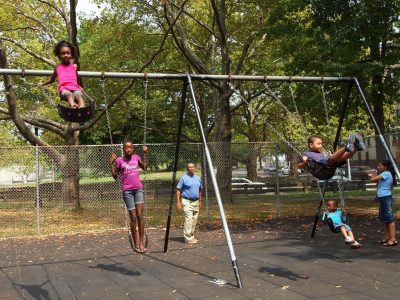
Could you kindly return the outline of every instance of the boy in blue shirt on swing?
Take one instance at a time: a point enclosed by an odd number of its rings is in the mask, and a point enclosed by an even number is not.
[[[352,246],[352,248],[356,249],[361,247],[361,244],[356,241],[353,234],[351,227],[344,222],[344,217],[346,216],[346,212],[340,208],[338,208],[338,200],[328,200],[326,206],[327,210],[324,214],[323,219],[326,217],[332,220],[333,226],[335,231],[341,232],[345,239],[345,243]]]

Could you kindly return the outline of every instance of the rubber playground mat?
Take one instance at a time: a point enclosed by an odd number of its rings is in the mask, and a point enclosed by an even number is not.
[[[309,237],[312,218],[298,218],[271,220],[255,224],[232,224],[231,232],[243,287],[238,289],[223,231],[217,228],[201,228],[195,237],[199,239],[199,244],[186,244],[182,241],[182,228],[172,229],[170,237],[169,252],[163,252],[165,230],[159,229],[149,230],[149,254],[139,254],[132,251],[124,231],[116,231],[65,236],[51,236],[35,238],[5,239],[0,241],[0,299],[212,299],[399,299],[400,287],[400,247],[383,247],[376,242],[382,237],[382,226],[376,219],[369,216],[355,216],[352,220],[352,226],[355,234],[364,246],[356,251],[343,243],[343,238],[332,233],[323,225],[319,227],[313,240]]]

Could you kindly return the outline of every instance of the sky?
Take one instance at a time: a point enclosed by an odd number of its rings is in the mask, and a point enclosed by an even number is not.
[[[92,1],[88,0],[78,0],[77,11],[79,13],[84,13],[88,15],[93,15],[93,14],[97,15],[101,12],[100,11],[98,8]]]

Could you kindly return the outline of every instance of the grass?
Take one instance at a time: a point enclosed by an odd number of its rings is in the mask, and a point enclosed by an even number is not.
[[[6,202],[0,203],[0,237],[23,236],[30,236],[38,233],[37,219],[39,215],[40,225],[40,234],[67,233],[95,230],[107,230],[125,227],[125,218],[123,200],[103,198],[90,201],[81,201],[81,209],[77,210],[54,201],[45,203],[38,212],[33,203],[23,202]],[[310,221],[320,200],[316,193],[294,193],[280,195],[280,202],[277,201],[275,195],[234,195],[234,204],[224,204],[225,213],[229,224],[239,223],[246,224],[263,221],[270,218],[283,217],[310,216]],[[358,192],[347,193],[346,209],[353,214],[377,214],[377,204],[373,199],[374,192]],[[153,199],[148,199],[146,203],[148,227],[165,227],[169,205],[169,197]],[[215,199],[210,197],[207,211],[206,207],[206,200],[203,201],[203,207],[198,221],[203,224],[209,224],[220,225],[219,211]],[[174,203],[172,215],[172,226],[181,226],[183,222],[183,215],[175,210]],[[326,196],[337,198],[336,194],[329,192]]]

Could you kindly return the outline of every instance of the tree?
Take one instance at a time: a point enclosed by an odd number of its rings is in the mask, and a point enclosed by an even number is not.
[[[2,27],[0,44],[1,68],[10,68],[6,52],[6,48],[2,41],[8,42],[10,51],[13,57],[12,66],[18,66],[22,61],[31,66],[41,66],[40,62],[55,67],[56,63],[50,58],[51,45],[65,36],[75,45],[78,53],[75,62],[80,66],[80,49],[77,36],[78,32],[76,10],[77,1],[70,0],[68,5],[63,1],[16,1],[1,0],[2,7],[7,7],[7,11],[0,13]],[[51,119],[46,116],[39,116],[39,113],[48,113],[38,105],[35,109],[35,116],[30,116],[23,108],[18,106],[19,94],[15,92],[14,84],[10,76],[4,75],[4,85],[6,89],[7,109],[0,109],[1,113],[12,120],[21,135],[32,145],[47,146],[47,142],[31,132],[30,125],[38,127],[50,132],[62,138],[67,146],[79,144],[79,133],[92,128],[104,117],[105,110],[101,111],[89,122],[83,125],[72,123],[65,124]],[[65,154],[54,150],[49,153],[54,161],[58,164],[63,174],[63,184],[62,191],[69,204],[79,207],[79,154],[75,148],[68,148]],[[131,80],[111,99],[105,105],[109,108],[122,99],[132,86],[135,81]],[[158,50],[137,69],[138,73],[151,64],[154,59],[161,51],[165,38],[164,36]]]

